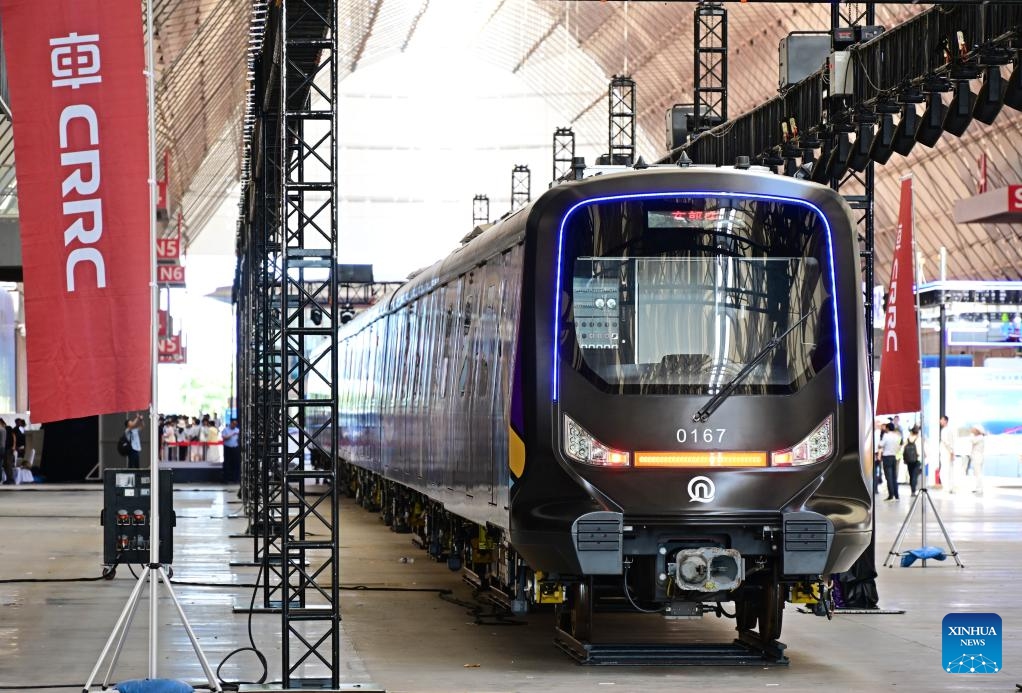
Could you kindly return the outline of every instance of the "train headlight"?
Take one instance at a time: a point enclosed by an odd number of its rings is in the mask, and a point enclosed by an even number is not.
[[[630,465],[630,453],[612,449],[600,442],[587,431],[565,414],[564,419],[564,452],[572,459],[579,462],[596,466],[615,467],[626,467]]]
[[[811,464],[828,458],[833,453],[833,415],[828,415],[807,437],[791,448],[773,452],[771,456],[771,466],[799,466]]]

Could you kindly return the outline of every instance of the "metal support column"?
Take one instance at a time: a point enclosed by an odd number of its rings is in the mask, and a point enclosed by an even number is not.
[[[524,165],[515,165],[512,170],[511,185],[511,211],[513,212],[528,204],[531,199],[531,172],[528,166]]]
[[[874,185],[875,181],[874,162],[867,158],[858,157],[860,165],[851,166],[853,148],[842,152],[841,147],[849,142],[848,133],[854,131],[857,138],[872,138],[877,117],[874,110],[859,106],[852,114],[845,109],[841,119],[833,116],[839,104],[832,103],[830,119],[834,128],[833,155],[838,161],[837,168],[846,167],[843,171],[834,171],[830,182],[832,187],[843,195],[856,215],[860,252],[865,288],[864,301],[867,360],[872,374],[874,351],[873,295],[874,277]],[[858,4],[834,4],[831,8],[831,20],[832,36],[836,29],[875,24],[875,8],[873,2]],[[851,572],[858,576],[875,575],[876,555],[875,534],[876,520],[874,503],[873,514],[874,531],[871,537],[869,547],[853,566]],[[866,75],[856,69],[853,91],[853,103],[861,103],[862,95],[866,93]],[[869,396],[872,412],[874,397],[872,376],[869,380]],[[826,164],[821,156],[820,164]],[[872,579],[864,576],[863,581]],[[872,593],[876,593],[875,584]]]
[[[701,1],[695,10],[695,28],[694,95],[693,134],[699,134],[727,120],[727,12],[720,2]]]
[[[553,165],[552,182],[571,179],[573,172],[572,166],[575,154],[575,134],[570,127],[556,128],[553,137]]]
[[[631,166],[635,160],[636,106],[635,92],[636,84],[629,76],[613,76],[608,89],[609,111],[609,164]]]
[[[473,199],[473,220],[472,227],[475,228],[482,224],[487,224],[490,220],[490,202],[488,196],[481,194],[476,194]]]
[[[279,149],[283,154],[280,183],[281,272],[280,343],[282,402],[280,421],[281,516],[284,525],[280,538],[281,551],[282,687],[338,687],[340,666],[339,633],[338,494],[335,480],[337,439],[337,334],[339,313],[337,300],[336,119],[338,68],[336,3],[331,0],[284,0],[279,6],[280,25],[276,48],[280,74],[279,110],[281,121]],[[310,469],[310,461],[329,458],[328,469]],[[313,308],[322,313],[318,325],[309,318]]]

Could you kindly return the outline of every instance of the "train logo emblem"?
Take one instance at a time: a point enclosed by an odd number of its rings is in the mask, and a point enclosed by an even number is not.
[[[1001,671],[1002,655],[1002,621],[999,615],[992,613],[952,613],[945,616],[942,622],[942,661],[944,670],[948,673],[957,674],[991,674]]]
[[[690,480],[687,490],[690,497],[690,502],[708,503],[714,500],[715,492],[715,486],[712,480],[705,476],[696,476]]]

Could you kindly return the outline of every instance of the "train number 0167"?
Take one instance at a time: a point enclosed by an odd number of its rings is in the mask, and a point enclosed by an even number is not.
[[[693,428],[691,429],[679,428],[676,433],[677,441],[682,444],[689,443],[721,443],[726,432],[726,428]]]

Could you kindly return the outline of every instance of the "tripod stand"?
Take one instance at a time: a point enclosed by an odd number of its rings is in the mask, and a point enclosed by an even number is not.
[[[83,693],[88,693],[115,639],[116,645],[102,683],[103,690],[108,689],[112,674],[118,660],[138,606],[147,577],[150,584],[151,615],[150,613],[151,627],[155,627],[157,609],[159,580],[162,581],[175,606],[212,690],[220,693],[222,690],[209,663],[201,649],[179,601],[173,590],[168,576],[163,566],[157,563],[145,566],[106,643],[88,679],[83,687]],[[151,632],[150,649],[150,678],[154,678],[156,674],[155,636]]]
[[[896,557],[901,555],[901,545],[908,526],[917,508],[921,509],[921,536],[922,546],[926,545],[927,520],[926,515],[926,503],[930,507],[950,550],[951,555],[960,569],[965,567],[960,559],[956,548],[945,527],[928,491],[924,472],[920,490],[914,499],[884,562],[884,567],[894,567],[890,563]],[[921,563],[922,567],[926,567],[926,559],[924,558]]]

